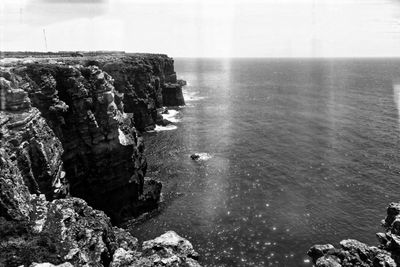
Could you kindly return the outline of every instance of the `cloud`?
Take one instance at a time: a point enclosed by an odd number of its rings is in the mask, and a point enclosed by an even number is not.
[[[0,23],[6,27],[14,27],[23,24],[32,25],[36,25],[40,27],[64,21],[72,20],[80,18],[92,18],[104,15],[108,10],[108,0],[45,0],[19,1],[1,0],[5,11],[0,18]]]
[[[103,4],[108,2],[108,0],[38,0],[34,2],[48,4]]]
[[[331,56],[400,56],[398,45],[400,41],[400,4],[389,0],[343,0],[234,0],[230,1],[216,0],[87,0],[0,0],[6,2],[3,14],[0,18],[1,43],[5,49],[23,48],[28,49],[43,49],[43,29],[45,29],[49,40],[49,47],[53,50],[84,49],[112,49],[141,52],[161,52],[176,56],[238,56],[242,57]]]

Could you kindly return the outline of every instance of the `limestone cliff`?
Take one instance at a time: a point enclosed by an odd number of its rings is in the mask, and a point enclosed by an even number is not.
[[[42,164],[40,157],[33,157],[34,152],[39,156],[47,151],[42,149],[43,145],[31,143],[29,149],[30,157],[28,161],[36,166],[28,166],[24,174],[25,181],[30,174],[30,180],[37,182],[31,185],[30,193],[44,193],[49,201],[58,194],[66,195],[69,191],[71,195],[83,198],[92,206],[103,210],[117,222],[131,216],[135,216],[157,206],[161,184],[153,181],[144,180],[147,164],[143,154],[144,146],[139,131],[153,129],[156,123],[165,124],[157,110],[164,105],[164,91],[176,86],[179,97],[173,100],[169,95],[166,102],[179,105],[184,104],[181,87],[177,82],[172,59],[162,55],[103,55],[101,56],[70,58],[38,58],[34,60],[11,62],[1,72],[3,93],[14,87],[13,94],[8,94],[2,103],[8,105],[14,105],[16,110],[20,106],[9,95],[27,94],[28,102],[39,110],[47,128],[51,128],[58,140],[57,146],[61,149],[57,155],[59,163],[49,163],[50,173],[43,170],[43,174],[34,174],[46,164]],[[146,186],[155,193],[143,195]],[[52,186],[61,183],[65,185],[56,191]]]
[[[0,266],[16,266],[23,264],[48,261],[54,264],[69,262],[74,265],[105,266],[154,266],[166,261],[172,265],[177,263],[189,266],[198,266],[193,251],[180,252],[172,251],[157,256],[158,250],[151,252],[149,248],[143,252],[137,251],[137,241],[123,230],[111,226],[109,215],[116,223],[157,207],[160,196],[161,183],[145,178],[147,165],[144,153],[144,145],[139,131],[153,128],[160,119],[157,109],[164,105],[163,88],[174,86],[181,92],[173,67],[173,60],[163,55],[105,55],[86,57],[62,57],[26,59],[3,62],[0,71],[0,227],[2,238],[0,245]],[[183,99],[173,100],[180,105],[184,104]],[[125,265],[122,254],[130,258]]]

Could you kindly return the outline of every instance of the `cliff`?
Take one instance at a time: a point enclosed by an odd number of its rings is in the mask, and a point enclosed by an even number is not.
[[[52,134],[40,133],[33,143],[23,139],[17,146],[27,142],[19,159],[19,165],[28,162],[29,166],[22,170],[24,179],[30,181],[30,193],[43,193],[50,200],[59,195],[64,196],[69,193],[73,196],[84,198],[90,205],[106,212],[117,223],[128,217],[135,216],[157,206],[161,186],[158,182],[144,179],[147,165],[144,153],[144,144],[139,132],[153,129],[156,123],[166,124],[157,110],[164,105],[184,105],[181,87],[177,82],[172,59],[162,55],[132,56],[101,55],[92,57],[39,58],[7,63],[0,73],[2,85],[2,110],[19,112],[23,107],[28,114],[38,113],[33,128],[52,129]],[[164,97],[164,91],[170,92],[173,87],[178,97]],[[45,161],[53,156],[58,157],[50,162]],[[24,103],[21,99],[22,95],[27,99]],[[20,136],[27,131],[22,128]],[[143,196],[143,192],[154,192]],[[51,141],[45,139],[52,135]],[[26,110],[31,106],[35,108]]]
[[[75,265],[106,266],[144,266],[142,260],[146,261],[145,266],[157,265],[159,261],[167,260],[171,264],[181,263],[196,266],[197,262],[191,259],[197,257],[193,250],[176,251],[180,247],[182,239],[174,233],[170,237],[181,242],[171,249],[166,245],[160,245],[169,253],[162,253],[158,250],[153,251],[150,246],[144,246],[144,252],[137,251],[137,241],[123,230],[112,227],[108,215],[115,223],[158,207],[160,196],[161,182],[145,178],[147,165],[144,153],[144,146],[140,131],[154,128],[156,123],[167,124],[156,110],[164,105],[184,105],[181,88],[177,82],[172,59],[164,55],[101,54],[88,57],[45,57],[15,60],[3,60],[0,75],[0,213],[2,237],[0,255],[0,265],[16,266],[34,261],[58,263],[69,262]],[[165,97],[165,90],[169,92],[174,88],[175,98],[171,100],[171,94]],[[129,258],[129,264],[121,260],[122,254]]]
[[[352,266],[375,267],[393,267],[400,266],[400,203],[391,203],[388,208],[386,218],[382,221],[382,225],[385,229],[385,233],[377,233],[377,237],[379,241],[380,245],[376,246],[370,246],[368,245],[353,239],[342,240],[340,243],[340,248],[335,248],[332,244],[316,245],[310,248],[308,254],[312,259],[316,267],[348,267]]]

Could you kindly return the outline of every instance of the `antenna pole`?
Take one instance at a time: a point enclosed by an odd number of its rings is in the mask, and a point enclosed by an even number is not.
[[[48,52],[47,41],[45,29],[43,29],[44,39],[46,52]]]

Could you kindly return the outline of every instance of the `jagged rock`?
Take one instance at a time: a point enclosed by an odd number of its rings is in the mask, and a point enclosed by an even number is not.
[[[73,265],[71,263],[67,262],[65,263],[61,263],[63,264],[56,265],[49,263],[34,263],[29,266],[32,267],[73,267]]]
[[[329,255],[327,256],[323,256],[319,258],[318,259],[316,262],[316,267],[342,267],[342,265],[340,263],[340,259],[334,256]]]
[[[33,108],[27,110],[22,110],[17,113],[4,111],[0,113],[5,122],[0,125],[1,136],[3,164],[8,167],[8,172],[12,171],[12,174],[2,176],[3,195],[12,191],[7,185],[13,184],[18,191],[12,194],[16,196],[23,194],[37,194],[44,193],[50,199],[61,196],[66,196],[68,189],[62,159],[62,155],[63,151],[61,143],[50,128],[45,120],[37,109]],[[8,212],[19,213],[15,208],[7,207]],[[4,205],[12,199],[10,196],[1,201]],[[27,186],[26,192],[20,188],[23,184]],[[27,197],[22,201],[26,204]],[[13,199],[18,199],[18,196]]]
[[[31,103],[27,93],[23,90],[19,88],[16,88],[17,85],[3,77],[0,77],[0,110],[18,111],[21,110],[28,109],[31,107]],[[10,73],[2,72],[1,75],[6,75],[7,77],[11,77]]]
[[[90,266],[103,266],[108,265],[111,261],[112,255],[118,245],[109,219],[103,212],[95,210],[87,205],[82,199],[74,198],[60,199],[49,202],[44,199],[44,196],[39,198],[32,195],[32,201],[29,203],[32,208],[25,226],[17,234],[9,235],[5,235],[4,231],[16,226],[10,225],[2,229],[2,238],[0,245],[0,266],[17,266],[22,264],[27,265],[33,262],[49,262],[53,264],[60,264],[65,262],[69,262],[75,266],[89,265]]]
[[[187,82],[185,80],[179,79],[178,78],[177,82],[181,87],[182,85],[182,87],[187,85]]]
[[[130,233],[127,232],[123,229],[117,227],[113,227],[113,231],[115,235],[116,241],[120,248],[122,248],[126,250],[137,250],[138,248],[138,242],[137,238],[133,237]]]
[[[350,253],[359,255],[362,260],[367,261],[372,259],[375,255],[377,247],[370,247],[363,243],[353,239],[348,239],[346,240],[342,240],[340,243],[341,247],[345,250],[350,252]]]
[[[339,266],[348,267],[352,266],[375,267],[391,267],[400,266],[400,237],[396,234],[399,230],[399,220],[400,204],[396,203],[391,203],[387,210],[387,217],[383,222],[386,232],[377,234],[378,239],[381,244],[380,247],[370,246],[353,239],[347,239],[340,242],[341,248],[337,249],[333,248],[332,245],[315,245],[309,250],[308,254],[313,260],[317,266]]]
[[[319,258],[326,254],[328,251],[334,249],[334,246],[330,244],[327,244],[323,245],[315,245],[309,249],[308,253],[307,251],[308,256],[310,256],[314,262]]]
[[[110,267],[117,267],[140,266],[138,265],[137,264],[137,259],[133,251],[129,250],[128,251],[123,248],[118,248],[115,252],[113,256],[113,259],[110,265]]]
[[[382,252],[378,254],[377,254],[373,261],[372,266],[375,267],[396,267],[398,266],[395,261],[388,252]]]
[[[389,236],[385,233],[377,233],[376,235],[378,239],[378,240],[382,245],[386,247],[388,245],[390,236]]]
[[[392,233],[398,235],[400,234],[400,217],[398,216],[397,215],[391,224]]]
[[[195,267],[200,266],[197,261],[198,257],[198,253],[194,251],[192,244],[187,240],[181,237],[172,231],[169,231],[164,234],[152,240],[146,241],[142,244],[144,262],[147,262],[153,265],[149,266],[186,266]]]
[[[27,219],[32,208],[30,202],[31,197],[28,188],[25,186],[23,178],[16,165],[15,161],[11,160],[10,157],[3,147],[3,143],[0,142],[0,212],[1,216],[9,220],[14,220],[18,221],[27,220]]]
[[[164,250],[168,253],[174,252],[184,257],[188,257],[196,259],[198,258],[198,254],[194,250],[192,244],[187,240],[181,237],[173,231],[169,231],[164,234],[152,240],[146,241],[142,245],[144,253],[153,253],[159,251],[160,249]]]
[[[145,212],[156,208],[160,199],[161,194],[162,184],[161,182],[153,179],[147,178],[145,178],[143,187],[143,191],[140,197],[138,198],[140,199],[139,206],[138,208],[140,212]]]
[[[187,240],[181,237],[172,231],[170,231],[152,240],[145,241],[142,246],[143,251],[139,252],[125,248],[120,248],[116,250],[113,256],[113,260],[110,265],[111,267],[146,266],[164,266],[169,267],[176,266],[199,267],[200,265],[197,261],[198,255],[194,250],[192,244]]]

